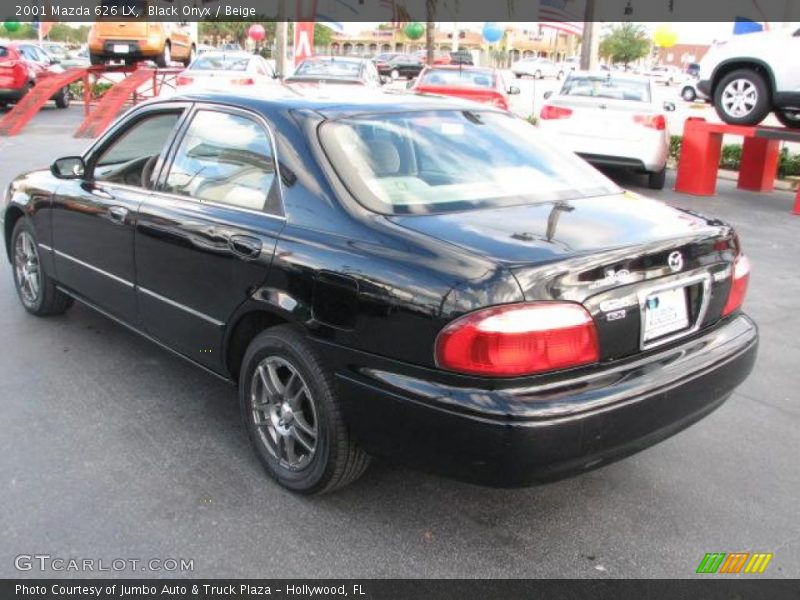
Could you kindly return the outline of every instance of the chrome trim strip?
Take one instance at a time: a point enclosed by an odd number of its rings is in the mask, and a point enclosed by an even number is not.
[[[54,251],[53,250],[53,248],[47,245],[42,243],[38,243],[38,246],[44,250],[50,252]]]
[[[55,254],[82,266],[107,277],[128,287],[135,287],[133,283],[94,266],[56,249],[54,249]]]
[[[224,326],[224,322],[215,319],[211,317],[182,304],[179,303],[140,286],[136,286],[137,290],[145,294],[168,304],[202,319],[216,326],[220,327]]]

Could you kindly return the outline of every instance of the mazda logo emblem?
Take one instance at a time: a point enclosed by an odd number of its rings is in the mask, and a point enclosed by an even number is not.
[[[682,254],[678,251],[674,251],[669,255],[667,263],[672,272],[677,272],[683,269],[683,259]]]

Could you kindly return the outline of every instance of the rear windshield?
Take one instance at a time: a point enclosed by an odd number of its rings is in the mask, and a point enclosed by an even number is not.
[[[191,70],[218,70],[241,71],[245,71],[250,60],[250,56],[210,56],[206,55],[199,58],[191,65]]]
[[[0,58],[7,57],[9,54],[8,50],[6,47],[2,46],[0,46]]]
[[[433,69],[427,71],[422,78],[421,85],[433,85],[448,86],[467,87],[488,88],[493,87],[494,83],[494,74],[490,71],[455,70],[447,69]]]
[[[650,87],[647,81],[606,76],[573,76],[568,78],[560,92],[561,95],[583,97],[594,97],[608,99],[650,102]]]
[[[293,76],[308,77],[328,76],[333,77],[358,77],[362,68],[361,62],[331,59],[311,59],[300,63]]]
[[[345,118],[326,122],[319,130],[322,144],[335,169],[356,199],[371,210],[384,214],[424,214],[564,200],[617,193],[619,189],[608,179],[571,153],[562,151],[540,139],[539,131],[525,121],[506,114],[476,110],[437,110]]]

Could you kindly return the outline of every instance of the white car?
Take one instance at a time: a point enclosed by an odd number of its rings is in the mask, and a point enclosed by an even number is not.
[[[216,91],[227,91],[242,86],[254,87],[258,86],[273,85],[278,83],[277,77],[271,65],[260,56],[239,52],[233,53],[213,52],[207,52],[196,58],[187,69],[180,73],[177,78],[177,86]]]
[[[684,79],[684,75],[681,70],[676,67],[668,65],[659,65],[653,67],[644,73],[645,76],[650,78],[654,83],[662,84],[669,86],[680,82]]]
[[[800,30],[794,27],[736,36],[732,39],[715,43],[700,62],[698,89],[710,97],[720,118],[726,123],[740,125],[757,125],[773,111],[779,121],[788,127],[800,128],[800,64],[797,59],[800,48]]]
[[[559,65],[548,59],[542,58],[525,58],[516,62],[511,65],[511,70],[517,78],[528,76],[538,79],[549,77],[554,77],[561,80],[565,74],[565,69]]]
[[[559,92],[545,94],[546,102],[541,111],[537,127],[552,135],[557,142],[596,165],[628,168],[648,174],[648,184],[651,189],[663,189],[665,182],[666,165],[669,151],[669,135],[665,110],[675,110],[675,105],[667,101],[662,105],[655,101],[652,81],[646,77],[612,72],[575,72],[568,76]]]
[[[687,102],[708,102],[709,98],[697,88],[698,79],[689,79],[684,81],[681,87],[680,95],[683,100]]]

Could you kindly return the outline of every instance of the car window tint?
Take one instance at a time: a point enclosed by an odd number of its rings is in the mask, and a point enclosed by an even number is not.
[[[181,143],[166,181],[166,191],[208,201],[257,210],[263,209],[275,177],[274,162],[270,142],[264,127],[252,119],[232,114],[204,110],[197,113]]]
[[[181,114],[179,111],[159,114],[143,118],[127,129],[107,147],[94,162],[94,179],[101,181],[107,181],[141,186],[143,173],[152,175],[152,170],[159,155],[171,136]]]
[[[250,63],[250,56],[232,56],[218,55],[216,56],[204,56],[196,60],[190,67],[191,70],[218,70],[241,71],[245,71]]]
[[[494,77],[491,71],[443,69],[431,69],[426,72],[420,84],[427,85],[438,85],[462,87],[471,87],[488,88],[494,85],[493,81]]]
[[[560,92],[561,95],[587,97],[645,102],[651,102],[650,90],[648,82],[644,80],[628,79],[600,76],[573,76],[568,78]]]

